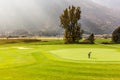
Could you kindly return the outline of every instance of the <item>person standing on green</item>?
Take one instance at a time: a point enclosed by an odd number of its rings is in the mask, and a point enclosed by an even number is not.
[[[93,52],[89,52],[88,55],[89,60],[91,57],[91,53]]]

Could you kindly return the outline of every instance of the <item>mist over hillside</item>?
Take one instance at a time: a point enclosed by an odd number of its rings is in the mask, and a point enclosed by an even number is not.
[[[81,21],[82,30],[83,28],[86,32],[90,33],[92,32],[98,34],[107,33],[111,33],[116,26],[120,25],[120,17],[117,12],[112,9],[97,3],[91,0],[1,0],[0,3],[0,32],[7,32],[11,33],[20,30],[25,30],[29,32],[30,33],[47,32],[56,32],[61,33],[62,31],[59,27],[60,23],[59,22],[59,17],[65,8],[66,8],[70,5],[80,6],[82,11],[82,17],[80,23]]]
[[[101,5],[114,9],[119,9],[120,11],[120,0],[92,0],[95,2]]]

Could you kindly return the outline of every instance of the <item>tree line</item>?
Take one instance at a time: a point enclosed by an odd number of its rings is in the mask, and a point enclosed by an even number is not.
[[[60,27],[62,27],[64,30],[64,39],[66,44],[79,43],[79,42],[82,38],[82,35],[84,31],[81,29],[81,23],[80,25],[79,21],[81,18],[81,11],[80,7],[70,6],[68,7],[70,8],[66,8],[63,12],[63,14],[61,14],[60,19],[60,24],[61,22]],[[112,37],[112,42],[116,43],[120,43],[120,27],[118,27],[114,32],[113,30]],[[84,40],[84,42],[92,44],[94,44],[95,38],[94,37],[94,33],[91,33],[89,37],[88,38]]]

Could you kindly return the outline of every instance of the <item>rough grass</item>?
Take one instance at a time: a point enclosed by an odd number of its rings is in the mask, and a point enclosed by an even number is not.
[[[119,48],[120,45],[118,44],[113,45],[109,46],[105,46],[96,44],[92,45],[86,44],[87,45],[81,44],[76,44],[70,45],[60,44],[64,42],[62,41],[52,41],[48,42],[40,42],[24,43],[8,44],[0,45],[0,64],[1,62],[0,69],[0,80],[120,80],[120,62],[118,61],[114,61],[114,59],[113,59],[110,61],[102,60],[104,61],[93,61],[89,60],[85,61],[80,60],[76,61],[72,60],[67,60],[59,57],[59,58],[49,52],[51,51],[62,50],[66,49],[68,50],[65,54],[72,52],[68,49],[73,49],[72,51],[77,48],[78,49],[79,47],[80,51],[84,48],[84,49],[88,49],[90,48],[94,49],[98,48],[102,50],[98,51],[98,52],[105,53],[104,50],[104,49],[108,50],[109,49],[116,49],[118,53],[120,51]],[[25,49],[20,49],[17,47],[21,47]],[[114,52],[111,53],[111,50],[110,53],[110,54],[114,55]],[[72,57],[74,54],[70,57],[72,58]],[[76,52],[78,51],[76,50],[75,50]]]
[[[0,39],[0,44],[9,44],[22,43],[27,43],[36,42],[40,42],[42,40],[38,39],[31,39],[27,38],[29,39],[25,38],[27,39]]]
[[[111,42],[113,40],[111,38],[105,39],[97,38],[99,39],[94,40],[98,43],[107,42]]]

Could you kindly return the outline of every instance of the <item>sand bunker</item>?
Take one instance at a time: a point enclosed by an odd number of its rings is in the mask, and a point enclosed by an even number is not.
[[[33,48],[23,47],[12,47],[15,48],[22,50],[26,50],[31,49]]]

